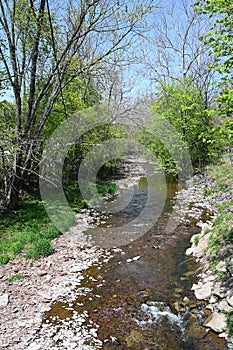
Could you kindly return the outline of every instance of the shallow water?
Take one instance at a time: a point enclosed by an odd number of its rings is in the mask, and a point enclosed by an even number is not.
[[[133,187],[133,195],[131,189],[124,192],[123,202],[127,203],[132,196],[130,204],[120,211],[115,213],[96,228],[89,229],[85,232],[97,244],[104,246],[110,243],[119,246],[122,238],[123,244],[120,251],[107,263],[97,263],[84,272],[84,278],[80,286],[90,289],[85,296],[81,296],[70,305],[61,302],[53,305],[52,310],[46,313],[44,318],[48,321],[56,315],[58,320],[67,317],[72,317],[72,309],[80,313],[87,309],[89,314],[88,320],[93,325],[99,325],[98,332],[98,337],[103,343],[102,349],[124,349],[147,350],[151,349],[168,350],[208,350],[227,349],[224,340],[219,338],[212,332],[206,333],[206,329],[201,325],[208,314],[204,303],[196,300],[190,288],[196,279],[196,271],[198,267],[192,258],[185,256],[185,251],[189,245],[190,237],[200,230],[195,225],[195,220],[181,223],[171,232],[166,231],[166,226],[172,211],[177,191],[182,187],[171,177],[166,177],[166,199],[161,208],[161,203],[164,193],[164,181],[159,173],[150,176],[150,184],[154,189],[150,195],[152,200],[144,213],[142,225],[137,219],[147,202],[148,192],[147,179],[142,177],[137,185]],[[119,207],[117,200],[112,203],[113,210],[115,205]],[[128,236],[126,231],[128,226],[132,231]],[[203,216],[207,214],[203,210]]]

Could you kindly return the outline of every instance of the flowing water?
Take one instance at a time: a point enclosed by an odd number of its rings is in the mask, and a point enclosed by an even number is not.
[[[44,315],[47,321],[57,315],[61,318],[67,317],[67,309],[80,313],[88,311],[88,323],[93,326],[98,325],[98,337],[102,342],[102,349],[122,349],[147,350],[151,349],[168,350],[208,350],[227,349],[224,340],[219,338],[212,332],[207,333],[202,324],[204,319],[208,317],[208,312],[205,308],[205,303],[196,300],[191,289],[192,284],[196,281],[196,271],[198,267],[192,258],[185,256],[185,251],[189,245],[190,237],[200,230],[195,225],[195,220],[188,221],[181,223],[171,232],[167,232],[166,226],[172,211],[174,200],[179,187],[172,177],[166,177],[166,183],[167,193],[162,211],[155,199],[153,208],[150,203],[149,208],[144,215],[144,224],[134,221],[142,212],[148,197],[148,179],[142,177],[138,184],[134,186],[134,194],[129,189],[125,191],[123,201],[129,201],[128,195],[132,197],[129,205],[114,214],[97,227],[87,230],[86,234],[96,242],[106,243],[106,236],[113,232],[117,237],[116,243],[121,242],[119,238],[129,222],[134,222],[133,226],[137,236],[129,235],[129,238],[119,250],[115,249],[114,257],[105,263],[101,262],[95,264],[85,271],[81,286],[88,291],[85,296],[81,296],[70,305],[63,303],[55,303],[51,310]],[[154,187],[159,202],[164,192],[162,175],[158,173],[150,177],[150,186]],[[157,214],[158,219],[152,226],[151,222]],[[147,222],[149,229],[144,230]],[[117,225],[118,232],[114,231]]]

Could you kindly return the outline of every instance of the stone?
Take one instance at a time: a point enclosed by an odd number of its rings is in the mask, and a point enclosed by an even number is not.
[[[6,294],[1,295],[0,298],[0,309],[7,307],[7,306],[9,302],[9,298],[8,294],[4,293]]]
[[[43,270],[39,270],[38,273],[39,276],[43,276],[47,274],[47,271]]]
[[[186,251],[186,255],[188,256],[192,255],[194,250],[193,249],[192,247],[188,248]]]
[[[145,339],[144,337],[139,331],[135,330],[131,330],[130,335],[125,338],[127,345],[127,347],[133,347],[135,343],[139,343],[144,341]]]
[[[213,281],[217,278],[213,275],[208,275],[210,276],[205,276],[203,280],[204,283]]]
[[[227,302],[232,308],[233,306],[233,296],[232,296],[228,298],[227,297]]]
[[[201,238],[197,245],[197,247],[194,243],[192,247],[193,249],[193,256],[198,257],[199,257],[199,258],[203,256],[203,252],[208,248],[208,245],[210,234],[207,234],[202,237]]]
[[[197,299],[200,300],[207,299],[211,296],[213,287],[213,283],[211,282],[207,282],[200,285],[201,284],[198,284],[199,288],[195,288],[194,292]]]
[[[80,272],[81,268],[79,265],[77,266],[75,266],[71,267],[70,272],[72,273],[76,273]]]
[[[225,331],[227,327],[227,322],[226,324],[227,319],[225,314],[215,312],[209,316],[204,323],[204,326],[211,329],[217,333],[221,333]]]
[[[225,292],[221,282],[216,282],[214,286],[213,294],[216,295],[221,298],[224,298],[226,294],[226,292]]]
[[[223,310],[226,311],[233,311],[233,308],[229,305],[228,301],[224,299],[223,301],[222,299],[218,305],[218,309],[221,311]]]
[[[220,261],[216,267],[216,269],[222,272],[226,273],[227,272],[226,263],[225,261]]]
[[[218,300],[217,296],[211,295],[210,300],[209,298],[209,303],[212,304],[214,304],[218,302]]]

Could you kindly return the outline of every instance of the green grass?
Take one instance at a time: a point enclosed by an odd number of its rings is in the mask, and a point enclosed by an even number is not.
[[[30,200],[26,201],[22,201],[16,213],[14,214],[2,216],[0,218],[0,264],[6,264],[18,255],[22,253],[28,258],[33,259],[50,255],[54,252],[51,242],[51,240],[57,238],[61,233],[50,221],[44,207],[42,202],[38,200]],[[87,206],[86,202],[83,199],[77,186],[74,182],[66,187],[66,194],[71,207],[75,211]],[[92,184],[97,187],[98,193],[102,196],[115,193],[119,187],[114,183],[103,184],[102,183]],[[63,232],[70,227],[71,222],[65,212],[64,214],[64,228]],[[59,204],[55,203],[55,207]]]
[[[198,245],[200,240],[200,236],[196,236],[194,239],[194,243],[196,247]]]
[[[28,251],[27,254],[27,258],[35,259],[39,257],[45,257],[50,255],[53,254],[54,250],[54,249],[49,239],[45,238],[39,238],[38,240],[34,242],[34,243]]]
[[[213,271],[217,274],[220,279],[226,279],[230,277],[233,263],[232,256],[233,230],[233,198],[218,205],[217,208],[219,213],[213,223],[212,227],[204,233],[211,232],[209,239],[207,252],[209,259],[210,265]],[[220,194],[222,193],[224,199],[224,194],[229,195],[233,188],[233,169],[231,165],[223,162],[219,165],[214,165],[209,167],[208,172],[211,176],[212,180],[207,191],[206,195],[211,195],[211,192],[217,192]],[[221,261],[226,261],[226,272],[219,271],[217,268],[217,264]]]
[[[59,230],[49,222],[49,219],[41,201],[25,201],[20,203],[20,207],[16,213],[12,215],[8,215],[0,217],[0,264],[5,264],[10,260],[14,259],[15,256],[23,252],[29,257],[35,258],[41,256],[45,256],[52,253],[53,251],[50,240],[59,236],[60,234]]]
[[[223,311],[227,318],[227,329],[230,336],[232,336],[233,334],[233,311]]]
[[[104,197],[109,194],[111,195],[115,193],[118,189],[118,185],[116,184],[117,183],[96,181],[96,183],[87,183],[86,186],[85,190],[91,198],[88,198],[88,204],[86,202],[83,198],[79,188],[77,182],[73,181],[70,181],[69,183],[65,185],[65,192],[67,200],[72,208],[72,209],[77,211],[81,208],[87,207],[89,203],[91,205],[95,205],[99,203],[101,197]],[[96,194],[97,191],[97,196]]]
[[[18,281],[16,280],[20,280],[24,277],[19,273],[12,275],[8,277],[8,281],[11,282]]]

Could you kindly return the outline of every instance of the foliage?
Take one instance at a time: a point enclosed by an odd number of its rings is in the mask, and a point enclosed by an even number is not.
[[[233,13],[233,6],[231,0],[202,0],[195,3],[195,8],[202,13],[206,14],[214,21],[211,30],[206,33],[206,42],[211,45],[217,59],[214,68],[219,72],[221,79],[221,84],[222,92],[219,101],[222,113],[231,117],[233,110],[233,100],[232,77],[233,59],[232,55],[233,37],[233,23],[232,19]]]
[[[20,202],[19,208],[16,212],[3,214],[0,218],[0,264],[6,264],[18,254],[23,253],[29,258],[36,258],[40,256],[46,256],[53,253],[53,248],[50,241],[60,236],[60,231],[51,223],[45,210],[42,202],[37,200],[29,200]],[[73,181],[67,186],[65,190],[69,203],[73,209],[77,211],[87,206],[86,202],[83,199],[76,182]],[[97,182],[98,183],[92,185],[97,187],[97,190],[100,196],[104,196],[115,193],[118,188],[117,184],[111,182],[107,183]],[[96,198],[92,198],[93,202],[96,202]],[[66,224],[65,215],[64,216],[64,225]]]
[[[233,207],[233,200],[225,200],[222,204],[217,207],[218,211],[218,215],[215,219],[212,225],[211,229],[207,230],[210,234],[208,245],[207,255],[209,259],[210,265],[219,278],[224,279],[231,277],[233,265],[232,254],[233,230],[233,219],[232,215]],[[230,193],[232,193],[233,183],[232,169],[229,162],[222,162],[221,164],[209,166],[208,172],[212,179],[211,183],[210,188],[213,194],[217,193],[224,197],[225,196]],[[221,269],[218,269],[218,264],[225,261],[226,271],[222,271]]]
[[[100,77],[105,75],[106,70],[112,63],[113,58],[118,54],[118,64],[131,60],[136,35],[140,39],[139,33],[144,33],[147,26],[145,19],[148,13],[153,11],[153,0],[140,0],[129,4],[127,0],[121,1],[69,1],[63,4],[41,0],[35,1],[22,0],[9,2],[0,0],[0,73],[1,79],[14,97],[14,114],[12,110],[11,123],[3,122],[2,129],[8,136],[4,137],[1,145],[0,156],[3,171],[1,184],[3,188],[2,195],[4,207],[17,207],[24,181],[33,173],[38,177],[38,165],[44,140],[56,127],[68,115],[99,101],[100,97],[99,91],[96,87]]]
[[[45,210],[42,203],[38,201],[25,201],[21,203],[18,211],[12,214],[11,213],[3,215],[0,220],[0,260],[3,264],[14,258],[18,254],[22,252],[27,252],[30,247],[41,238],[44,237],[52,239],[59,235],[58,230],[54,226],[50,224]]]
[[[156,100],[152,107],[155,112],[154,119],[147,128],[146,135],[142,136],[144,142],[146,142],[151,151],[156,153],[163,166],[167,169],[175,169],[174,160],[171,156],[171,149],[176,147],[187,147],[194,167],[202,167],[212,160],[218,157],[221,149],[221,143],[219,139],[218,132],[211,119],[211,115],[206,108],[203,96],[202,91],[193,86],[191,79],[187,78],[184,82],[175,82],[172,84],[161,84],[158,91]],[[167,120],[176,130],[181,141],[175,140],[171,144],[170,149],[165,148],[161,140],[153,138],[154,130],[159,127],[159,119],[162,125],[162,119]],[[174,137],[172,129],[163,131],[167,134],[167,139]],[[175,152],[179,154],[179,149]]]

